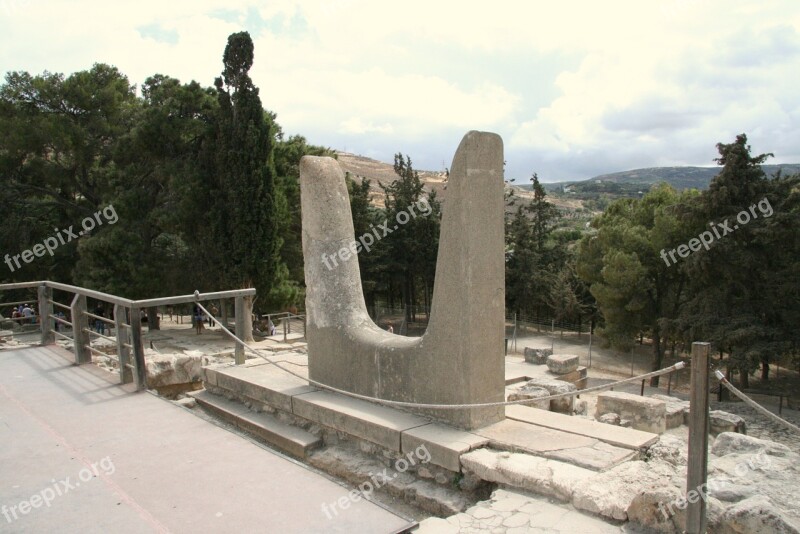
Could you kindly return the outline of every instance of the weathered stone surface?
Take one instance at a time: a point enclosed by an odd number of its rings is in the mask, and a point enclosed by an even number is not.
[[[611,412],[601,415],[598,419],[599,422],[611,425],[619,426],[620,422],[620,418],[618,414]]]
[[[384,491],[395,497],[417,506],[431,513],[445,516],[461,512],[469,506],[467,498],[458,491],[437,485],[433,482],[417,479],[408,473],[389,470],[377,460],[355,451],[338,447],[329,447],[313,453],[308,459],[310,464],[326,472],[346,480],[363,491],[370,487],[365,483],[370,482],[379,491]]]
[[[536,387],[545,389],[551,395],[576,392],[577,388],[572,384],[555,379],[540,377],[536,377],[527,381],[524,387],[534,388]],[[575,397],[573,396],[564,397],[550,400],[550,410],[556,412],[561,413],[572,414],[573,410]]]
[[[616,428],[594,421],[549,411],[531,409],[524,406],[506,406],[506,418],[526,422],[538,426],[597,439],[606,443],[631,450],[640,451],[654,444],[658,439],[658,435],[633,429],[624,429]]]
[[[540,497],[534,497],[508,490],[498,489],[491,495],[491,500],[481,502],[462,513],[444,520],[437,518],[429,518],[421,521],[417,534],[474,534],[483,533],[500,534],[527,534],[538,533],[559,534],[620,534],[623,530],[619,527],[571,509],[566,506],[551,503]]]
[[[593,438],[540,427],[508,419],[473,432],[489,438],[492,448],[515,452],[523,452],[558,460],[598,471],[607,469],[627,460],[638,453],[629,449],[609,445]]]
[[[726,432],[718,435],[714,441],[710,452],[717,456],[724,456],[729,454],[746,453],[757,453],[763,450],[768,454],[774,456],[785,456],[792,451],[784,445],[774,442],[740,434],[731,432]]]
[[[412,338],[391,334],[378,327],[367,314],[356,255],[369,244],[355,239],[344,172],[333,158],[306,156],[300,161],[300,177],[305,267],[309,378],[349,391],[385,399],[423,403],[462,404],[499,401],[504,399],[503,319],[504,269],[503,147],[501,138],[495,134],[471,131],[464,136],[451,164],[448,186],[448,207],[442,217],[436,273],[436,286],[428,329],[424,337]],[[448,410],[423,410],[419,412],[465,429],[478,428],[503,419],[502,406]],[[424,213],[426,207],[419,205],[399,208]]]
[[[723,532],[740,534],[763,533],[800,534],[800,526],[776,507],[767,497],[759,495],[744,500],[728,508],[722,516]]]
[[[666,430],[666,407],[664,401],[622,392],[609,391],[598,394],[595,418],[598,418],[604,414],[612,412],[618,414],[620,418],[631,421],[631,426],[636,429],[661,434]]]
[[[662,487],[671,477],[674,470],[668,463],[632,461],[624,463],[577,484],[574,488],[573,497],[573,504],[576,508],[617,520],[624,521],[628,519],[628,510],[633,502],[634,498],[647,488]]]
[[[481,446],[487,443],[487,439],[471,433],[435,423],[412,428],[401,433],[401,452],[405,454],[413,453],[423,447],[430,459],[430,463],[443,467],[455,473],[460,472],[460,456],[464,453]]]
[[[709,461],[709,479],[719,482],[713,491],[715,496],[731,499],[740,499],[737,506],[754,498],[746,495],[752,491],[753,496],[762,496],[769,499],[760,505],[764,505],[768,502],[778,516],[785,516],[795,527],[800,524],[800,509],[796,507],[797,498],[796,493],[797,481],[800,477],[800,456],[780,444],[735,433],[724,433],[719,435],[715,441]],[[739,511],[725,517],[722,524],[743,514],[743,507]],[[741,532],[735,522],[727,532]],[[775,532],[768,529],[763,532]]]
[[[556,450],[544,453],[545,457],[562,461],[590,469],[600,471],[634,458],[639,456],[637,452],[612,445],[602,442],[597,442],[590,447],[571,449],[566,449]]]
[[[579,361],[579,356],[571,354],[553,354],[548,357],[546,363],[548,368],[552,373],[560,375],[570,373],[578,369]]]
[[[686,466],[688,463],[688,444],[683,440],[675,436],[664,434],[659,437],[659,441],[651,446],[648,450],[647,454],[648,460],[661,461],[674,466]]]
[[[731,503],[740,501],[753,496],[756,492],[756,488],[749,486],[734,483],[726,478],[721,478],[713,477],[709,479],[708,487],[709,489],[708,494],[721,501]]]
[[[171,385],[198,382],[202,380],[203,355],[199,354],[159,354],[149,351],[146,360],[147,383],[149,388],[157,388]]]
[[[664,401],[666,403],[665,407],[666,411],[666,425],[667,429],[677,428],[685,423],[688,416],[689,402],[670,396],[658,394],[650,395],[651,398]]]
[[[678,501],[682,496],[681,491],[670,485],[648,487],[634,496],[626,511],[627,518],[631,523],[643,526],[655,532],[668,533],[674,533],[683,531],[674,523],[674,514],[668,504]]]
[[[316,392],[303,394],[293,397],[293,413],[303,418],[382,446],[391,451],[401,452],[401,433],[424,425],[429,422],[418,416],[353,398],[324,391]]]
[[[462,465],[465,470],[484,480],[559,499],[568,503],[571,499],[574,486],[581,481],[591,478],[595,473],[590,470],[556,461],[524,454],[512,453],[487,449],[478,449],[462,456]]]
[[[547,397],[551,394],[546,389],[536,386],[530,386],[526,384],[513,393],[509,394],[507,400],[511,401],[531,399],[535,399],[543,397]],[[526,403],[525,406],[546,410],[550,410],[550,400],[545,400],[528,403]]]
[[[550,347],[545,348],[543,347],[524,347],[524,357],[526,362],[541,365],[545,364],[549,356],[554,353]]]
[[[746,434],[746,427],[744,419],[737,415],[719,410],[714,410],[709,412],[709,418],[710,434],[715,435],[726,432],[734,432],[742,434]]]

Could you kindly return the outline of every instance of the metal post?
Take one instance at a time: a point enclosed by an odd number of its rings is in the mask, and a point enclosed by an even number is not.
[[[645,382],[644,378],[641,383],[641,391],[640,396],[644,396]]]
[[[87,301],[85,296],[76,293],[71,304],[72,326],[74,348],[75,362],[78,365],[91,362],[91,351],[85,347],[90,344],[90,339],[89,335],[86,331],[89,327],[87,312]]]
[[[146,389],[147,385],[146,376],[146,367],[141,326],[141,309],[132,306],[130,310],[131,339],[131,343],[133,351],[134,379],[138,390]]]
[[[283,332],[283,341],[286,342],[287,340],[287,326],[288,316],[282,320]],[[402,329],[402,324],[401,326],[401,331]]]
[[[245,324],[245,314],[244,297],[239,296],[235,298],[235,334],[239,339],[243,339]],[[245,363],[244,347],[238,342],[236,342],[234,354],[235,358],[235,365],[241,365]]]
[[[52,320],[49,316],[54,314],[52,302],[52,289],[44,285],[38,286],[38,307],[40,319],[41,335],[41,345],[47,345],[55,343],[55,336],[53,332]]]
[[[691,385],[690,399],[688,461],[686,497],[688,504],[686,519],[686,532],[690,534],[703,534],[706,530],[706,502],[701,493],[707,481],[709,406],[709,394],[708,381],[710,344],[703,342],[693,342],[692,349]]]
[[[590,327],[589,338],[589,363],[588,367],[591,368],[592,356],[592,344],[593,334]]]
[[[130,363],[130,351],[126,344],[130,344],[128,329],[125,325],[127,319],[126,307],[119,305],[114,305],[114,318],[118,357],[119,359],[119,374],[121,383],[129,383],[133,381],[133,375],[131,370],[128,366]]]

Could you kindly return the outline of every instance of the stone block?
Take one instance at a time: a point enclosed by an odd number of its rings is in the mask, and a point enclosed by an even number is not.
[[[526,382],[524,388],[543,388],[551,395],[578,391],[573,384],[556,379],[541,377],[535,377]],[[568,414],[571,415],[573,411],[575,396],[568,396],[550,400],[550,410],[555,412]]]
[[[616,413],[623,419],[630,421],[632,428],[639,430],[661,434],[666,430],[666,403],[660,400],[621,392],[610,391],[598,394],[595,418],[599,419],[603,415],[609,413]]]
[[[726,432],[733,432],[742,434],[746,434],[746,425],[744,419],[737,415],[727,412],[719,410],[713,410],[709,412],[709,424],[710,434],[717,435]]]
[[[620,418],[618,414],[611,412],[601,415],[598,419],[599,422],[615,426],[619,426],[620,422]]]
[[[410,429],[428,424],[428,420],[397,410],[355,399],[322,391],[298,395],[293,398],[293,411],[295,415],[379,445],[392,451],[401,452],[401,433]]]
[[[423,447],[430,456],[429,462],[457,473],[461,470],[460,456],[469,451],[484,445],[489,441],[485,438],[465,431],[458,430],[444,425],[433,423],[401,432],[401,452],[407,455],[416,451],[419,447]]]
[[[562,375],[570,373],[577,370],[579,363],[579,356],[570,354],[552,354],[547,359],[547,366],[550,371],[555,374]]]
[[[478,449],[462,456],[462,463],[465,470],[486,481],[539,494],[570,502],[574,486],[592,477],[595,473],[591,470],[557,461],[524,454],[495,451],[490,449]]]
[[[538,386],[530,386],[526,384],[512,393],[508,395],[508,401],[524,400],[529,399],[535,399],[543,397],[547,397],[551,394],[545,389]],[[526,406],[546,410],[550,410],[550,400],[544,400],[524,404]]]
[[[545,364],[549,356],[551,356],[553,353],[551,348],[536,347],[524,347],[524,352],[525,362],[541,365]]]
[[[673,397],[659,394],[651,395],[651,398],[664,401],[666,404],[666,425],[667,429],[677,428],[682,425],[687,421],[689,408],[689,402]]]
[[[567,432],[600,440],[606,443],[633,450],[641,450],[650,446],[657,442],[658,436],[654,434],[633,429],[625,429],[617,427],[611,427],[602,423],[581,418],[573,417],[555,412],[532,409],[522,406],[506,406],[506,418],[524,422],[541,427]]]
[[[562,375],[557,375],[555,378],[560,381],[568,382],[574,384],[578,390],[584,389],[587,387],[588,377],[588,369],[584,366],[578,366],[576,370]]]

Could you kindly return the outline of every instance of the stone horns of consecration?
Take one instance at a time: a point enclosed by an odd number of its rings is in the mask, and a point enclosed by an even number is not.
[[[303,156],[300,165],[301,200],[305,267],[309,378],[343,390],[383,399],[430,404],[465,404],[504,401],[504,216],[503,141],[497,134],[471,131],[464,136],[453,158],[443,210],[431,314],[426,333],[418,339],[391,334],[375,324],[366,311],[357,254],[369,254],[354,230],[344,173],[336,160],[326,157]],[[410,410],[464,429],[475,429],[504,419],[503,406],[446,410],[416,409]],[[387,221],[390,231],[399,221]]]

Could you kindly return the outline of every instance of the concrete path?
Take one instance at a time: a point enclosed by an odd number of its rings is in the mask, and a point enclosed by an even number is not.
[[[306,467],[199,418],[183,408],[148,393],[135,393],[112,382],[113,377],[91,365],[75,366],[69,362],[70,353],[54,347],[0,351],[0,532],[79,532],[83,533],[206,532],[400,532],[414,524],[358,496],[349,499],[350,490]]]

